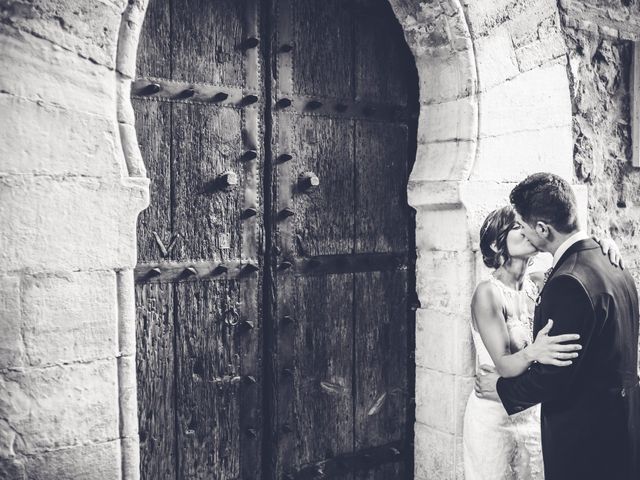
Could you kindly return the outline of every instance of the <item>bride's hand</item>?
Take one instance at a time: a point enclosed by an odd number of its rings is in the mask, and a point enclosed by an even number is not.
[[[581,337],[577,334],[566,334],[554,336],[548,336],[554,321],[550,318],[544,328],[540,330],[533,344],[526,347],[525,351],[529,359],[546,365],[563,366],[568,366],[573,363],[571,359],[579,357],[577,352],[583,347],[578,344],[562,344],[562,342],[575,341]]]
[[[593,239],[599,244],[603,254],[608,255],[610,263],[615,266],[624,269],[623,261],[621,255],[620,250],[618,246],[613,239],[608,238],[604,239],[600,239],[594,235]]]

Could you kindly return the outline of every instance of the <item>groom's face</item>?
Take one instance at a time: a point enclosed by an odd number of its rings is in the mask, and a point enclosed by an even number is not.
[[[526,222],[524,220],[516,210],[515,215],[516,222],[521,226],[521,232],[534,247],[541,251],[545,251],[546,239],[540,236],[537,231],[533,228]]]

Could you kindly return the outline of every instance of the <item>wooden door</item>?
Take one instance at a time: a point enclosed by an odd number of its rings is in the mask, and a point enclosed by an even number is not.
[[[261,208],[262,144],[261,128],[264,92],[258,76],[261,61],[257,51],[258,3],[238,0],[151,0],[148,10],[138,53],[138,77],[132,88],[133,103],[137,116],[137,129],[151,184],[151,206],[141,214],[138,224],[138,265],[136,269],[138,397],[142,472],[145,479],[215,479],[260,478],[262,425],[261,366],[262,344],[260,315],[262,215],[257,214]]]
[[[150,0],[138,54],[138,77],[131,89],[138,134],[151,181],[151,204],[138,221],[138,264],[136,271],[138,390],[142,473],[144,479],[248,479],[305,478],[392,479],[411,478],[413,406],[413,314],[408,304],[414,288],[413,219],[406,202],[406,181],[415,149],[416,74],[399,26],[385,1],[317,0]]]
[[[412,321],[408,298],[414,289],[411,277],[414,270],[412,216],[406,202],[406,188],[415,141],[416,74],[400,28],[387,1],[304,0],[274,0],[272,9],[271,106],[273,156],[271,218],[267,221],[275,255],[269,265],[276,287],[272,312],[273,372],[264,382],[273,389],[272,441],[276,478],[395,479],[412,477],[412,371],[410,358]]]

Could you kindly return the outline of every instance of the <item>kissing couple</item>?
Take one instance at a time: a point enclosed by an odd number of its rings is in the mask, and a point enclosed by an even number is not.
[[[491,277],[476,286],[471,305],[472,335],[479,365],[474,390],[468,399],[463,426],[463,445],[465,480],[640,480],[640,392],[638,370],[639,307],[637,290],[632,277],[622,266],[617,246],[611,241],[595,241],[583,231],[578,223],[576,198],[568,182],[553,173],[538,173],[528,177],[516,186],[510,194],[511,205],[494,211],[486,218],[480,232],[480,247],[485,265],[493,270]],[[533,258],[539,251],[553,254],[552,268],[544,274],[526,272]]]

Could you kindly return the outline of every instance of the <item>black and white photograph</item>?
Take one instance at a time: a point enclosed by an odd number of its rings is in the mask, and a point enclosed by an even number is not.
[[[0,0],[0,480],[640,480],[640,0]]]

